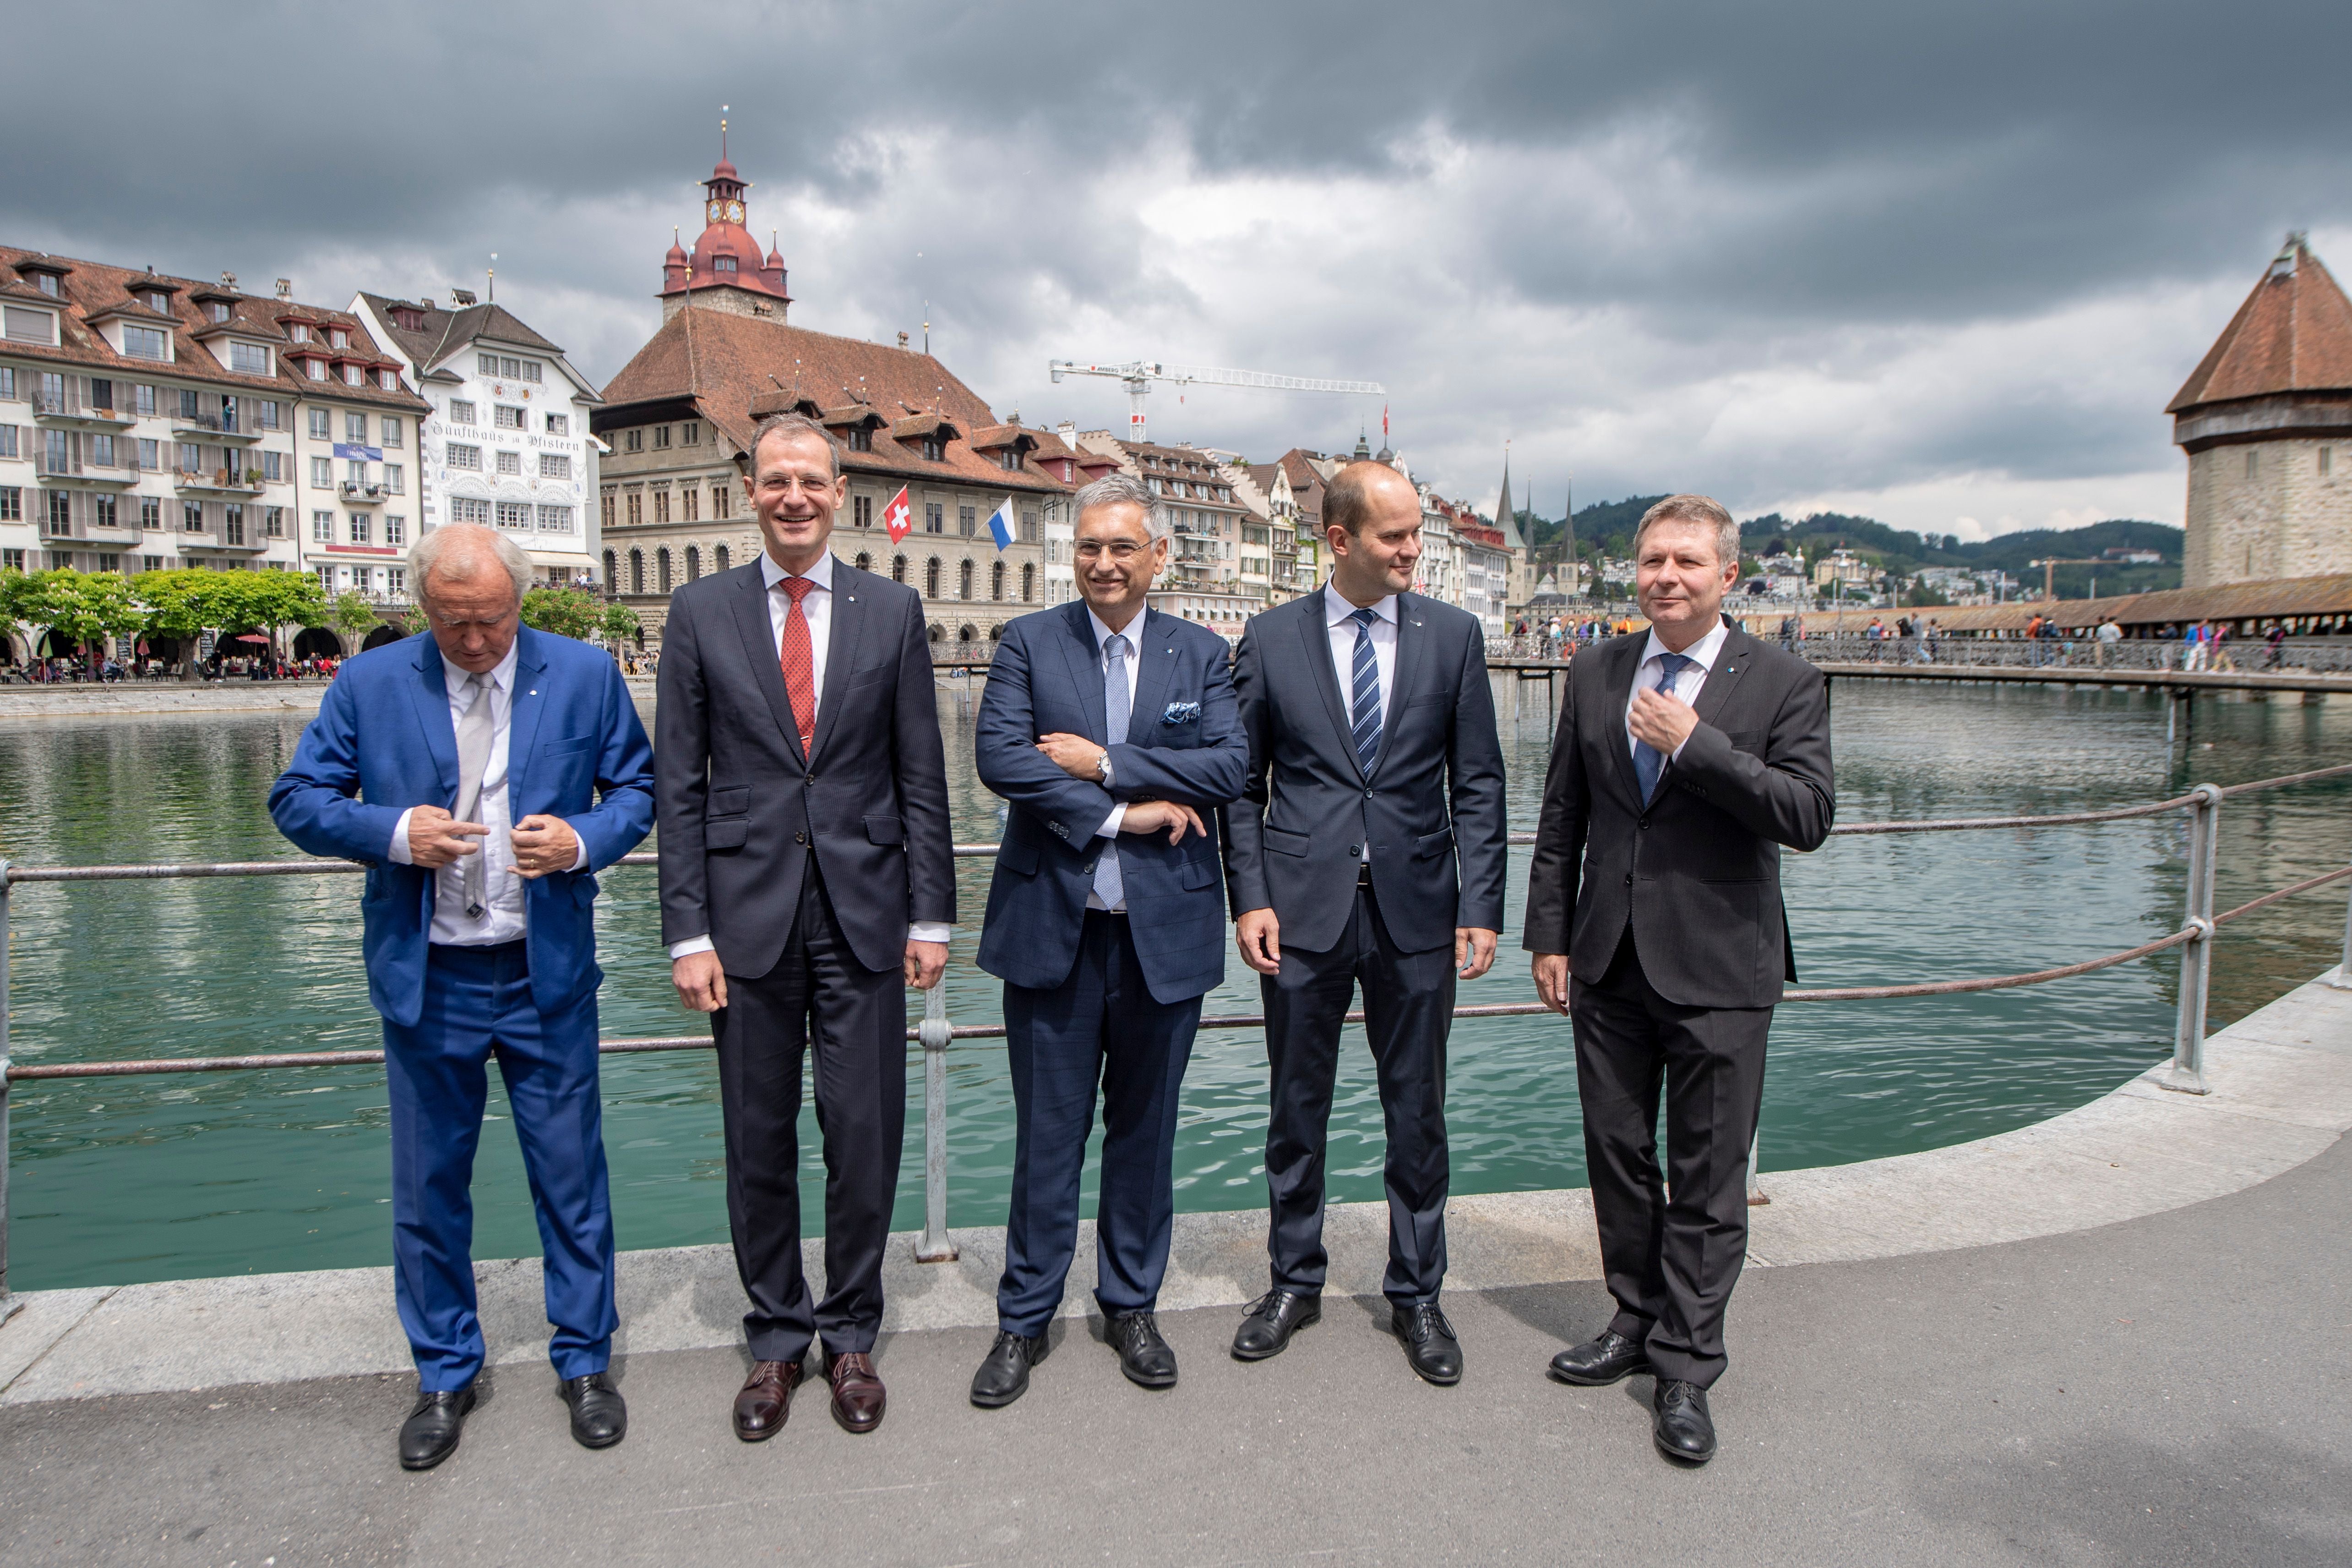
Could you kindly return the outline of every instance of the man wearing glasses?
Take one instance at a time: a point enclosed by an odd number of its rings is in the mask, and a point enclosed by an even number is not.
[[[1006,626],[979,711],[975,751],[981,780],[1010,804],[979,952],[980,966],[1001,978],[1018,1135],[995,1342],[971,1381],[972,1404],[999,1408],[1020,1397],[1044,1356],[1076,1248],[1082,1170],[1099,1085],[1104,1129],[1097,1215],[1097,1301],[1124,1375],[1146,1389],[1173,1385],[1178,1365],[1153,1316],[1171,1245],[1173,1206],[1171,1161],[1182,1080],[1205,994],[1223,973],[1223,936],[1215,810],[1240,795],[1247,759],[1223,640],[1203,626],[1145,609],[1146,597],[1168,554],[1168,523],[1157,500],[1139,480],[1114,473],[1077,492],[1075,550],[1079,602],[1021,617]]]

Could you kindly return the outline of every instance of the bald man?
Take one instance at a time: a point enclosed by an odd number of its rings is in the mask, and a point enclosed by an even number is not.
[[[596,876],[646,837],[655,814],[652,752],[614,659],[599,648],[520,625],[531,564],[513,541],[479,525],[451,524],[424,534],[410,553],[410,574],[430,630],[356,656],[341,668],[269,798],[275,824],[301,850],[366,866],[362,908],[370,999],[383,1016],[391,1122],[395,1300],[419,1374],[418,1397],[398,1439],[403,1468],[426,1469],[455,1452],[486,1353],[473,1283],[470,1181],[493,1055],[501,1072],[542,1238],[550,1352],[577,1442],[608,1447],[625,1435],[626,1409],[607,1374],[614,1329],[614,1243],[601,1132],[597,989],[593,917]]]
[[[1342,1023],[1360,984],[1388,1138],[1384,1178],[1391,1227],[1384,1289],[1409,1366],[1429,1383],[1449,1386],[1462,1378],[1462,1350],[1438,1302],[1446,1265],[1444,1222],[1450,1168],[1443,1105],[1445,1055],[1457,979],[1476,979],[1491,967],[1503,915],[1507,842],[1503,765],[1479,621],[1464,611],[1410,592],[1421,552],[1421,498],[1408,479],[1382,463],[1357,461],[1342,469],[1328,489],[1322,515],[1335,566],[1323,590],[1254,617],[1240,645],[1234,680],[1250,758],[1244,797],[1228,807],[1228,876],[1242,957],[1261,974],[1271,1079],[1266,1166],[1270,1195],[1270,1288],[1244,1318],[1232,1350],[1240,1360],[1279,1354],[1296,1331],[1318,1320],[1328,1260],[1322,1242],[1327,1134]]]

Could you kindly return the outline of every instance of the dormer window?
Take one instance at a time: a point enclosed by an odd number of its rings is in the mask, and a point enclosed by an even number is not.
[[[871,427],[864,425],[850,426],[846,433],[847,449],[857,452],[870,452],[872,448]]]
[[[226,301],[209,301],[206,307],[207,315],[212,321],[217,323],[226,323],[230,318],[230,307]]]
[[[148,308],[159,313],[168,313],[168,296],[161,292],[148,292],[144,297],[144,302]]]
[[[395,324],[403,330],[412,331],[423,331],[423,316],[421,311],[413,308],[394,309],[393,312]]]
[[[311,341],[311,332],[308,323],[297,322],[290,325],[289,330],[290,340],[296,342],[307,342]]]
[[[939,435],[926,435],[921,441],[921,453],[924,459],[930,461],[943,461],[945,457],[945,441]]]
[[[349,333],[345,329],[334,328],[330,331],[330,346],[339,349],[348,348],[350,344]]]
[[[312,358],[304,361],[309,379],[317,382],[323,382],[328,379],[326,363],[320,359]]]
[[[365,385],[365,372],[362,366],[353,364],[344,366],[344,381],[346,384],[356,387]]]
[[[1007,447],[999,453],[999,467],[1007,471],[1018,471],[1022,465],[1021,456],[1016,448]]]
[[[60,298],[60,282],[56,275],[44,272],[36,275],[36,285],[41,293],[53,298]]]

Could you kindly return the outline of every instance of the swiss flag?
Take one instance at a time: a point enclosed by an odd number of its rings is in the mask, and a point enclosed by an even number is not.
[[[886,508],[883,515],[886,529],[894,545],[902,542],[911,530],[911,509],[907,487],[903,487]]]

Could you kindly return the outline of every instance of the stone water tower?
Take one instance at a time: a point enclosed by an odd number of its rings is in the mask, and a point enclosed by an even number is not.
[[[2183,586],[2196,588],[2241,582],[2352,573],[2352,303],[2297,233],[2291,234],[2260,281],[2166,410],[2176,421],[2173,439],[2189,457]]]

